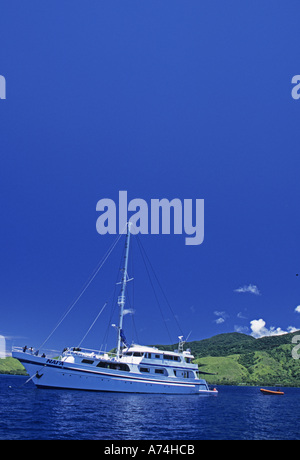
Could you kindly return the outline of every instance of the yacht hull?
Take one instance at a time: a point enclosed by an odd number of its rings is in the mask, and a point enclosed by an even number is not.
[[[21,352],[13,352],[13,357],[19,360],[25,367],[34,384],[39,388],[51,388],[93,391],[112,392],[164,394],[216,394],[218,391],[210,391],[205,380],[198,379],[194,379],[190,381],[184,380],[173,379],[169,377],[163,378],[155,378],[147,377],[138,373],[121,371],[109,369],[99,369],[87,365],[83,365],[76,363],[70,363],[56,359],[44,358]]]

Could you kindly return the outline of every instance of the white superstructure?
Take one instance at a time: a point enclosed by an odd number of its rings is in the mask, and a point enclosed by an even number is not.
[[[61,388],[103,391],[146,393],[191,394],[203,394],[216,393],[216,391],[210,391],[205,380],[197,377],[198,368],[197,364],[192,364],[193,357],[189,351],[177,352],[162,351],[157,348],[136,345],[124,349],[120,357],[110,353],[101,353],[91,350],[77,348],[68,349],[56,359],[38,356],[34,350],[24,350],[20,348],[14,348],[13,357],[18,359],[24,366],[32,377],[33,382],[39,387],[48,388]]]

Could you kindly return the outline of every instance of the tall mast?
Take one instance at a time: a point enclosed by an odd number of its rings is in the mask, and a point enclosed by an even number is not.
[[[123,322],[123,314],[125,303],[125,293],[128,275],[127,276],[128,258],[129,254],[130,232],[130,225],[131,225],[128,221],[127,226],[127,230],[125,246],[125,258],[123,271],[123,275],[121,283],[122,284],[121,289],[120,296],[118,297],[119,313],[119,324],[118,328],[117,349],[117,359],[121,358],[120,357],[121,349],[121,334]]]

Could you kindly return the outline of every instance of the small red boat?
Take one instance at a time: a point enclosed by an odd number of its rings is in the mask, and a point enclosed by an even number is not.
[[[276,391],[274,390],[262,389],[261,387],[260,391],[264,394],[269,395],[284,395],[284,392],[277,390]]]

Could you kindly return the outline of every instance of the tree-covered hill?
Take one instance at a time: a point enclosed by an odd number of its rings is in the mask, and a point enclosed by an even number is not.
[[[23,375],[27,375],[26,371],[23,365],[17,360],[11,357],[6,357],[8,358],[4,358],[0,359],[0,374],[4,374]]]
[[[299,335],[299,330],[297,332],[275,336],[264,337],[256,339],[251,336],[239,333],[229,333],[217,335],[210,338],[199,341],[195,341],[186,343],[185,348],[190,348],[192,353],[195,357],[195,361],[199,366],[200,371],[211,373],[216,375],[202,375],[209,383],[220,384],[276,385],[289,386],[296,386],[300,387],[300,359],[294,359],[292,356],[292,350],[295,345],[292,341],[293,336]],[[173,350],[179,347],[175,344],[171,346],[158,346],[167,350]]]

